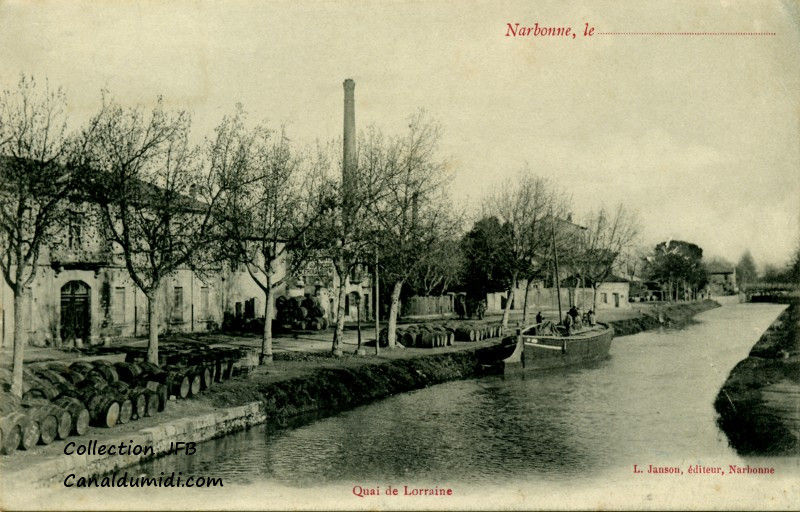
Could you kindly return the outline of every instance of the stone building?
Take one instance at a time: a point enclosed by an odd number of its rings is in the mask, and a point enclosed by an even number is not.
[[[28,294],[24,299],[24,332],[30,345],[50,345],[96,343],[111,337],[143,335],[148,331],[147,299],[130,278],[121,253],[113,248],[99,232],[99,212],[90,202],[72,203],[65,217],[58,237],[46,247],[40,256],[36,275]],[[222,321],[222,312],[243,295],[249,292],[237,272],[215,267],[199,273],[183,267],[166,278],[158,292],[160,296],[159,326],[161,331],[196,332],[215,327]],[[13,335],[13,292],[3,280],[0,284],[0,341],[4,347],[10,345]]]
[[[707,290],[714,295],[726,295],[738,293],[738,287],[736,279],[736,270],[735,266],[725,263],[713,261],[706,266],[706,270],[708,278]]]

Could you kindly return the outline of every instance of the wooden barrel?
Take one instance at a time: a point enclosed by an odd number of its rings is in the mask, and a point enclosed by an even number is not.
[[[119,362],[115,364],[115,369],[120,380],[129,384],[134,384],[143,372],[142,368],[136,363]]]
[[[88,373],[94,369],[94,365],[87,361],[76,361],[69,365],[69,370],[77,372],[84,375]]]
[[[41,379],[31,372],[24,369],[23,374],[23,396],[30,398],[44,398],[50,401],[60,394],[60,389],[53,385],[48,381],[44,379]]]
[[[225,360],[225,364],[223,370],[223,378],[225,379],[229,379],[232,377],[233,371],[234,359],[232,358],[228,358]]]
[[[49,401],[42,399],[30,399],[28,400],[23,400],[23,405],[30,413],[33,419],[40,422],[40,434],[44,444],[49,444],[53,441],[50,437],[52,433],[54,438],[62,439],[66,439],[69,435],[72,429],[72,418],[68,411]],[[44,419],[48,416],[52,416],[55,421],[55,432],[51,432],[52,421]]]
[[[113,393],[107,392],[99,392],[90,398],[87,405],[92,423],[97,426],[108,428],[113,427],[117,422],[120,416],[120,405]]]
[[[190,390],[190,378],[182,371],[174,370],[169,373],[168,386],[170,394],[183,399],[188,397]]]
[[[147,414],[147,397],[145,388],[133,388],[129,394],[129,398],[132,404],[132,414],[131,418],[135,420],[145,417]]]
[[[116,382],[120,380],[115,368],[113,364],[112,364],[107,361],[99,360],[94,362],[94,370],[100,373],[108,384]]]
[[[211,378],[212,373],[210,367],[205,363],[198,367],[199,376],[201,377],[201,386],[203,390],[208,389],[212,384],[212,376]]]
[[[39,437],[37,441],[41,444],[48,445],[52,443],[57,436],[58,426],[58,419],[50,413],[49,408],[40,406],[34,406],[32,407],[23,407],[23,410],[28,417],[38,425],[38,429]]]
[[[165,410],[169,397],[169,391],[167,385],[165,384],[154,381],[148,381],[146,384],[146,388],[151,391],[155,392],[157,397],[158,402],[157,409],[158,412]]]
[[[420,346],[423,348],[431,348],[433,345],[433,336],[432,334],[428,332],[424,332],[423,334],[422,332],[422,337]]]
[[[153,416],[157,412],[161,411],[160,404],[160,400],[159,396],[157,392],[149,389],[145,389],[140,396],[144,399],[144,408],[140,417],[147,416]]]
[[[90,420],[89,413],[85,406],[78,399],[67,397],[60,397],[54,403],[68,412],[71,419],[71,432],[76,435],[83,435],[87,432]]]
[[[73,384],[57,372],[51,370],[47,368],[37,368],[34,372],[38,378],[43,379],[47,381],[51,384],[57,387],[64,385],[69,385]]]
[[[224,360],[222,357],[217,357],[214,362],[215,370],[215,382],[222,382],[223,378],[223,374]]]
[[[56,437],[61,440],[66,439],[70,434],[72,430],[72,418],[69,412],[55,404],[49,406],[52,413],[56,417],[58,424]]]
[[[0,443],[0,453],[5,454],[10,454],[20,447],[23,435],[23,427],[22,422],[24,419],[24,414],[16,411],[11,413],[0,416],[0,432],[2,432],[2,443]]]
[[[117,420],[119,424],[126,424],[131,420],[133,412],[133,405],[131,400],[127,398],[123,398],[122,394],[117,396],[119,403],[119,411],[118,420]]]
[[[187,375],[190,381],[190,395],[193,396],[198,395],[200,391],[202,386],[202,376],[201,378],[202,369],[199,367],[192,367],[187,369]]]
[[[85,374],[85,375],[83,380],[79,383],[79,387],[87,389],[93,389],[99,391],[105,389],[108,385],[108,380],[107,382],[101,373],[93,370]]]
[[[116,398],[119,403],[119,417],[117,418],[117,422],[123,425],[129,422],[133,416],[134,407],[133,402],[135,395],[129,386],[123,382],[116,382],[112,384],[109,384],[108,388],[114,393]]]

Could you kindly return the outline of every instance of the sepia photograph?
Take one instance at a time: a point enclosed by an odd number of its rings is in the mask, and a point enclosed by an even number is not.
[[[0,0],[0,510],[797,510],[800,506],[800,3],[796,0],[228,0]]]

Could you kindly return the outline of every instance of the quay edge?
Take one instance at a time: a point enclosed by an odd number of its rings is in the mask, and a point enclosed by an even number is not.
[[[359,359],[360,364],[336,367],[332,366],[315,368],[302,375],[287,379],[270,381],[267,374],[254,373],[247,377],[228,381],[211,388],[205,394],[217,408],[213,411],[202,415],[177,419],[104,441],[107,445],[133,441],[144,446],[153,446],[156,457],[166,455],[172,442],[201,442],[239,431],[263,423],[285,426],[289,420],[308,414],[324,417],[387,397],[445,382],[473,378],[481,375],[481,353],[491,348],[485,343],[476,342],[472,345],[463,344],[464,349],[380,360]],[[42,457],[43,461],[27,465],[21,472],[8,467],[3,468],[4,477],[3,492],[12,492],[17,485],[49,485],[62,482],[66,475],[91,476],[124,469],[145,460],[141,455],[112,456],[106,455],[79,456],[59,454]],[[663,326],[679,327],[689,323],[695,314],[720,306],[715,302],[708,300],[674,305],[660,308],[660,315],[649,315],[611,322],[619,337]],[[70,440],[84,439],[89,442],[91,434]]]
[[[800,455],[800,300],[796,299],[777,318],[755,344],[748,355],[733,368],[715,400],[715,408],[719,415],[717,424],[726,434],[732,447],[743,455]]]

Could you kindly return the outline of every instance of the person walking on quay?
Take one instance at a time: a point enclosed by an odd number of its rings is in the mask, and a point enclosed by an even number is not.
[[[541,324],[543,320],[543,317],[541,311],[539,311],[536,316],[536,324]]]

